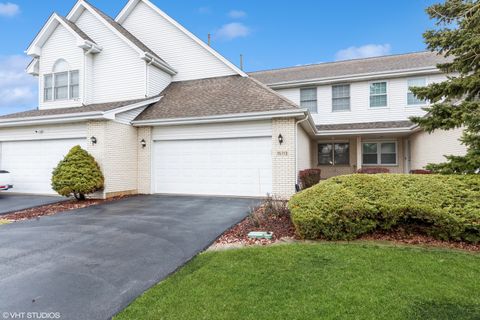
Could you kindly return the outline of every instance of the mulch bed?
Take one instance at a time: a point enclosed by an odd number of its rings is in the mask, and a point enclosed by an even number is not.
[[[119,196],[106,199],[88,199],[83,201],[71,200],[27,209],[15,212],[0,216],[0,220],[6,220],[13,221],[26,220],[36,218],[43,216],[49,216],[58,213],[91,206],[125,198],[131,196]]]
[[[212,249],[238,247],[256,245],[270,245],[284,240],[293,241],[302,241],[295,233],[295,229],[288,215],[277,216],[273,215],[268,215],[264,213],[264,208],[260,207],[248,217],[221,235],[212,245]],[[398,228],[387,232],[383,231],[377,231],[367,235],[362,236],[357,240],[372,241],[384,241],[396,244],[415,245],[463,250],[473,252],[480,252],[480,244],[474,244],[457,241],[446,241],[438,240],[432,237],[413,232],[402,228]],[[252,231],[264,231],[273,232],[273,239],[254,239],[248,238],[248,233]]]
[[[255,244],[260,245],[264,245],[271,244],[283,238],[291,238],[295,237],[295,230],[293,225],[289,216],[284,215],[282,216],[268,215],[264,213],[264,208],[260,206],[255,212],[227,231],[219,238],[215,241],[214,246],[227,246],[230,244],[253,245]],[[273,236],[272,239],[254,239],[248,238],[248,233],[252,231],[262,231],[273,232]]]

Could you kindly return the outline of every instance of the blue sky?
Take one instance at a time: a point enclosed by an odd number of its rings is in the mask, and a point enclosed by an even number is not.
[[[151,0],[159,7],[199,37],[205,40],[210,32],[213,38],[213,47],[235,64],[239,63],[239,55],[244,54],[246,71],[259,70],[377,55],[401,53],[424,50],[422,32],[434,26],[423,10],[435,0],[345,0],[341,1],[305,0],[288,1],[284,0]],[[65,16],[76,1],[70,0],[0,0],[0,103],[0,114],[35,108],[37,104],[36,79],[22,73],[28,60],[22,53],[53,11]],[[126,1],[92,0],[90,2],[113,17],[119,12]]]

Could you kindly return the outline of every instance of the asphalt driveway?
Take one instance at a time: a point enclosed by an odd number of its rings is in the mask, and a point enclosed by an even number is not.
[[[0,226],[0,316],[4,312],[59,312],[62,319],[108,319],[128,305],[133,299],[171,273],[205,248],[225,230],[247,215],[251,207],[258,204],[260,200],[231,198],[156,196],[138,196],[43,218]]]
[[[67,198],[56,196],[29,195],[28,195],[0,192],[0,216],[13,212],[31,208],[40,206],[59,202],[68,200]]]

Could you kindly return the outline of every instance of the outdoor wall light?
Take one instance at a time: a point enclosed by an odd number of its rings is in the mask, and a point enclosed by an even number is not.
[[[280,145],[284,142],[282,134],[279,134],[278,139],[278,140],[280,144]]]
[[[97,138],[94,136],[93,135],[90,139],[90,140],[93,146],[94,145],[97,143]]]
[[[145,148],[146,147],[146,143],[145,139],[142,139],[140,142],[142,148]]]

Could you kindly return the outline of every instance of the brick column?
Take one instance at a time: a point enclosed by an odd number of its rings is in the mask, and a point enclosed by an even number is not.
[[[272,119],[272,191],[274,196],[288,199],[292,195],[295,193],[296,174],[295,169],[295,118],[289,118],[285,119]],[[279,135],[281,135],[283,139],[283,143],[280,144],[279,139]]]

